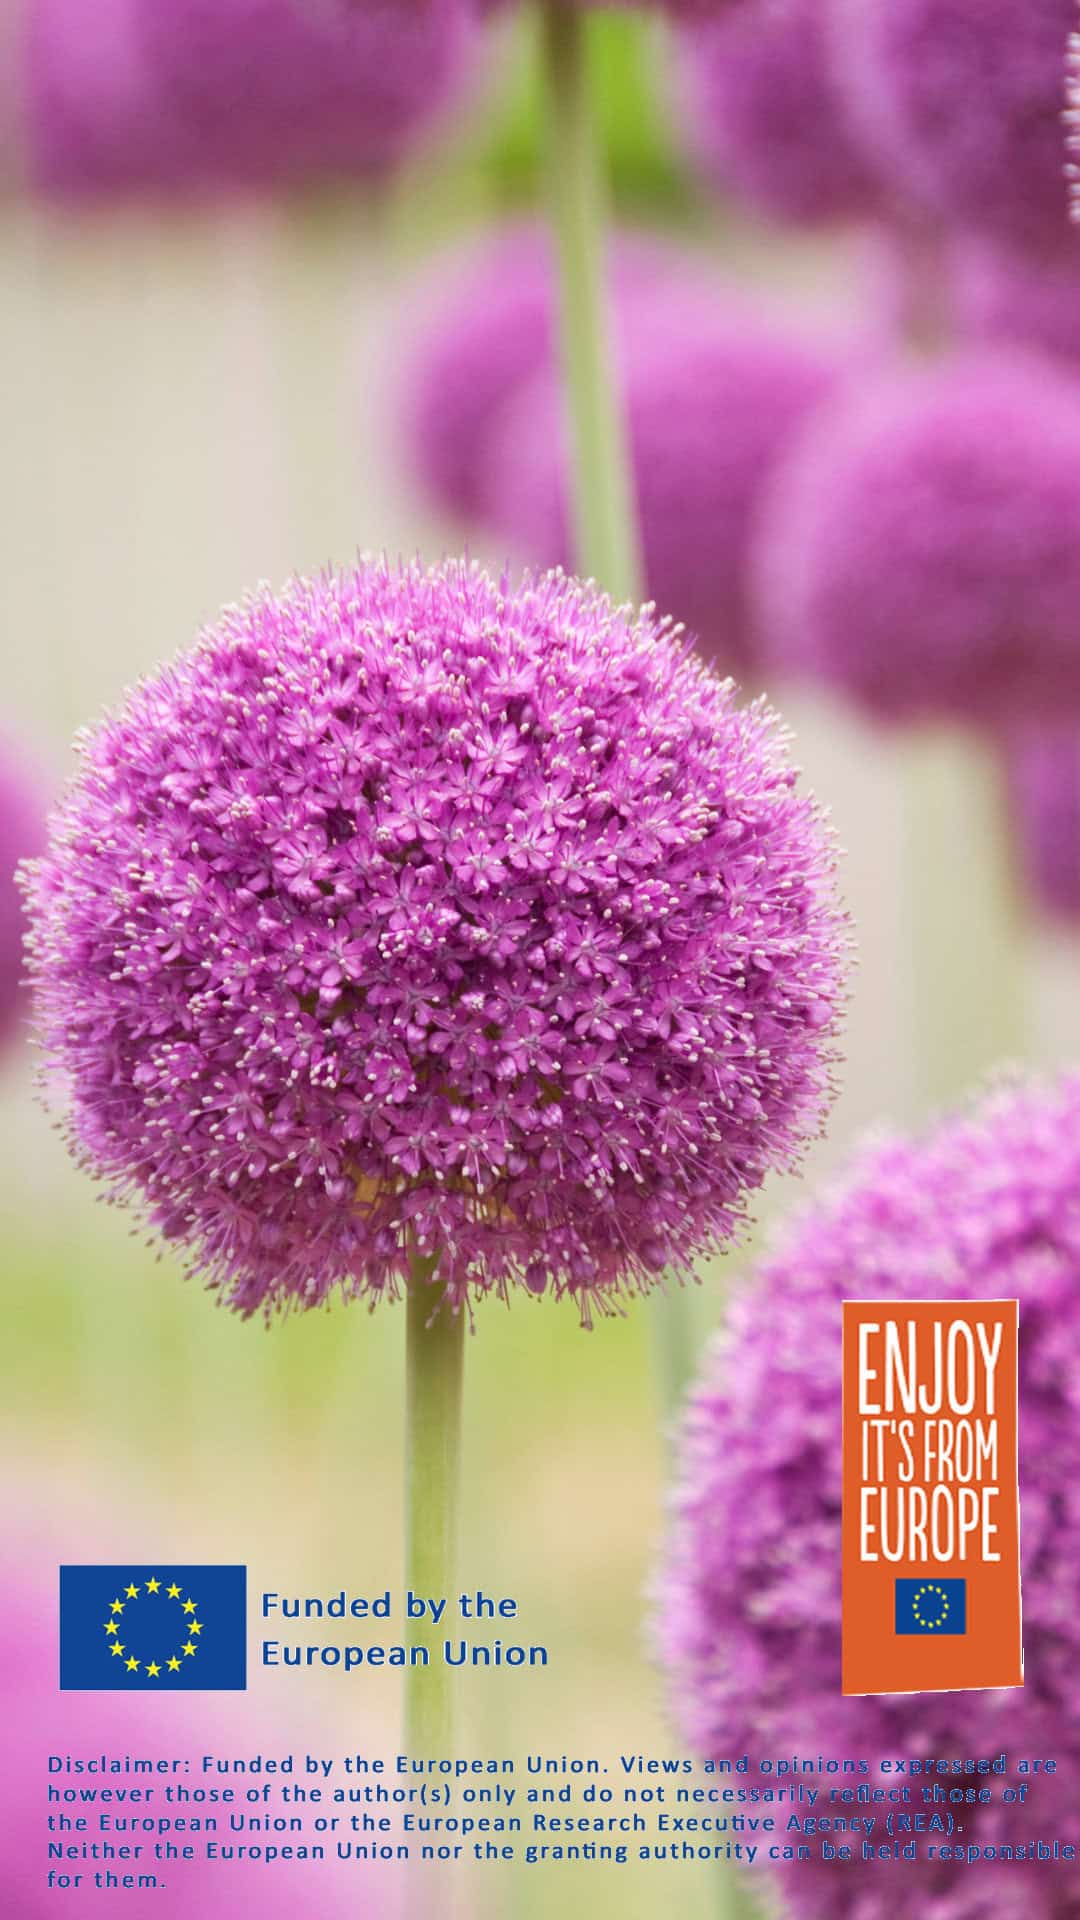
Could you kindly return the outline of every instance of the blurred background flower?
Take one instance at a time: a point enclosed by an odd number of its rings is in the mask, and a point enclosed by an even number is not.
[[[691,149],[706,174],[724,194],[730,194],[771,220],[806,226],[880,217],[894,211],[874,161],[873,144],[861,142],[840,97],[829,45],[827,4],[820,0],[741,0],[716,19],[686,28],[678,42],[679,102],[687,107],[686,131]]]
[[[951,719],[997,729],[1019,718],[1076,711],[1080,696],[1077,612],[1080,590],[1080,388],[1066,372],[1040,360],[957,351],[930,368],[901,367],[852,386],[810,428],[781,471],[764,512],[757,557],[767,654],[781,670],[830,684],[878,717],[898,721]]]
[[[703,653],[722,671],[737,674],[751,692],[763,684],[757,628],[748,590],[747,555],[751,525],[770,475],[803,421],[839,381],[841,350],[800,336],[770,314],[755,312],[719,285],[708,302],[656,278],[620,305],[620,355],[648,593],[663,609],[685,623]],[[504,410],[501,428],[487,444],[490,461],[480,516],[518,552],[566,565],[570,560],[568,451],[557,374],[549,367]]]
[[[1059,1769],[1023,1806],[994,1802],[964,1809],[964,1838],[982,1845],[1066,1832],[1072,1815],[1071,1779],[1080,1761],[1076,1716],[1076,1576],[1080,1416],[1075,1389],[1080,1083],[1075,1077],[1052,1084],[1002,1088],[920,1138],[888,1136],[863,1146],[839,1182],[797,1216],[737,1299],[690,1403],[675,1484],[670,1535],[658,1574],[657,1634],[681,1735],[693,1753],[714,1758],[749,1752],[867,1757],[872,1789],[881,1756],[1054,1754]],[[1024,1690],[840,1697],[840,1302],[859,1298],[1020,1300],[1019,1443],[1025,1666]],[[996,1865],[922,1861],[902,1868],[922,1911],[970,1920],[1069,1913],[1080,1891],[1077,1863],[1053,1862],[1018,1886]],[[874,1919],[895,1910],[896,1888],[879,1861],[802,1864],[781,1876],[785,1905],[796,1914]]]
[[[1019,880],[1034,910],[1074,926],[1080,913],[1080,730],[1073,724],[1062,722],[1019,729],[1006,746],[1009,808]]]
[[[625,389],[648,592],[660,609],[682,621],[713,663],[760,685],[757,637],[749,600],[746,558],[754,514],[771,472],[805,418],[837,385],[855,358],[855,343],[834,328],[793,327],[783,301],[753,297],[716,273],[707,254],[629,228],[615,233],[610,264],[619,367]],[[408,359],[402,406],[413,466],[428,498],[452,521],[544,564],[572,566],[568,442],[555,336],[553,275],[547,238],[533,228],[516,228],[471,253],[449,288],[444,273],[418,297],[433,308]]]
[[[971,228],[1033,251],[1078,245],[1069,227],[1062,130],[1067,41],[1076,19],[1072,0],[823,0],[832,10],[835,70],[853,121],[884,174],[904,193],[962,229]]]
[[[236,187],[295,188],[343,178],[377,179],[393,168],[455,101],[474,45],[466,0],[406,9],[387,0],[347,11],[326,0],[305,7],[283,0],[113,0],[91,14],[75,0],[27,0],[27,122],[31,177],[41,189],[66,195],[171,190],[189,194]]]
[[[953,243],[951,274],[958,328],[973,341],[1017,344],[1035,347],[1077,366],[1080,362],[1080,251],[1068,248],[1034,260],[972,235],[960,233]]]

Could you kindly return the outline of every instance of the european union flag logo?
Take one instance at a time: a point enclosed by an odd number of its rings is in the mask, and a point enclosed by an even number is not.
[[[60,1690],[240,1690],[246,1687],[246,1567],[229,1565],[172,1566],[162,1565],[64,1566],[60,1568]]]
[[[895,1585],[895,1631],[897,1635],[927,1634],[936,1635],[963,1635],[966,1631],[966,1580],[962,1578],[934,1579],[897,1578]]]

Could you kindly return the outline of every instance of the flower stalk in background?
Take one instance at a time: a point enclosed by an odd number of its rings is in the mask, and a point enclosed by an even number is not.
[[[637,605],[644,595],[644,575],[624,401],[615,376],[615,335],[606,295],[604,180],[590,93],[585,23],[577,9],[553,0],[539,0],[539,26],[546,101],[549,204],[558,264],[561,356],[570,435],[575,567],[618,599]],[[654,1340],[662,1404],[669,1412],[677,1405],[693,1365],[694,1332],[687,1302],[675,1288],[655,1307]]]
[[[571,433],[576,566],[618,599],[636,604],[642,597],[643,582],[624,404],[614,376],[614,329],[606,295],[605,189],[591,106],[585,26],[578,10],[554,0],[543,0],[540,10],[541,41],[547,92],[550,201],[559,277],[559,327]]]
[[[767,1172],[793,1162],[827,1110],[847,955],[829,837],[813,800],[800,791],[773,714],[761,704],[745,709],[669,628],[557,573],[511,584],[458,561],[428,570],[371,562],[244,602],[81,741],[82,767],[54,818],[48,850],[26,873],[39,1036],[74,1154],[243,1315],[316,1307],[336,1294],[374,1303],[407,1294],[410,1582],[437,1597],[451,1593],[464,1322],[479,1298],[570,1297],[586,1324],[731,1239]],[[409,1728],[436,1751],[450,1751],[449,1674],[436,1664],[409,1670]]]

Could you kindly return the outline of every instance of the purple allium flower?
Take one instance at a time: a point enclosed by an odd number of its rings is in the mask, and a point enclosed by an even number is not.
[[[1035,347],[1074,364],[1080,363],[1080,247],[1044,257],[1006,251],[975,236],[958,236],[952,250],[952,281],[956,323],[970,338],[984,342],[1006,342]]]
[[[31,26],[32,138],[41,184],[65,191],[127,187],[290,186],[353,175],[379,175],[399,163],[455,94],[475,32],[464,0],[449,0],[413,13],[384,0],[350,11],[319,0],[108,0],[108,14],[74,0],[31,0],[37,12]]]
[[[1067,39],[1075,20],[1075,0],[829,0],[835,17],[838,53],[835,70],[846,92],[852,118],[898,186],[964,230],[984,231],[1023,249],[1078,245],[1069,230],[1062,117]]]
[[[453,1301],[515,1283],[576,1295],[584,1316],[729,1236],[768,1169],[790,1162],[825,1108],[846,953],[828,839],[813,801],[799,792],[770,711],[746,709],[649,613],[636,616],[558,574],[509,585],[457,561],[428,571],[370,563],[232,608],[176,664],[145,683],[83,745],[83,765],[28,882],[41,1035],[66,1095],[76,1154],[142,1210],[241,1311],[320,1302],[337,1283],[350,1295],[395,1293],[414,1253],[437,1255]]]
[[[6,1046],[13,1038],[19,1003],[19,986],[23,969],[22,948],[22,910],[16,883],[16,867],[21,860],[38,852],[44,837],[44,801],[37,779],[10,742],[0,741],[0,1045]]]
[[[1034,903],[1047,914],[1074,922],[1080,918],[1080,726],[1027,728],[1009,742],[1007,758],[1007,785],[1011,821],[1021,877]]]
[[[698,299],[664,310],[645,301],[626,308],[622,317],[622,370],[648,592],[694,632],[704,652],[729,672],[753,673],[759,653],[747,590],[747,548],[756,505],[774,466],[807,416],[829,391],[839,372],[836,353],[789,333],[727,299],[710,311]],[[537,380],[508,412],[490,451],[485,519],[536,562],[568,561],[571,549],[568,450],[561,391],[554,374]]]
[[[1032,1784],[1028,1804],[963,1806],[964,1842],[1076,1838],[1075,1779],[1079,1765],[1077,1568],[1080,1563],[1080,1413],[1075,1360],[1080,1278],[1080,1077],[1053,1086],[998,1091],[920,1140],[883,1139],[865,1148],[842,1183],[802,1213],[736,1303],[690,1403],[677,1473],[671,1535],[659,1585],[659,1641],[683,1738],[701,1757],[788,1755],[868,1758],[874,1787],[882,1755],[1050,1755],[1060,1774]],[[864,1298],[968,1300],[1019,1298],[1019,1442],[1025,1662],[1024,1690],[840,1697],[841,1301]],[[940,1920],[1064,1920],[1080,1903],[1080,1865],[939,1864],[904,1864],[900,1909]],[[851,1864],[800,1863],[781,1882],[791,1912],[815,1920],[884,1920],[897,1910],[899,1881],[890,1867],[859,1860]]]
[[[927,369],[904,367],[852,386],[812,422],[779,475],[761,516],[756,557],[765,651],[787,668],[836,686],[876,717],[894,722],[939,717],[992,725],[1065,708],[1076,712],[1080,692],[1080,386],[1049,362],[1003,353],[959,353]]]
[[[804,225],[871,216],[882,212],[882,187],[866,149],[859,143],[836,87],[829,55],[825,0],[759,0],[723,9],[723,16],[686,29],[679,41],[680,96],[685,109],[689,140],[705,172],[722,188],[768,217]]]

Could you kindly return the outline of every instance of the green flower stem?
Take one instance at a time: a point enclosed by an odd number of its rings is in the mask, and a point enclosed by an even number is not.
[[[560,333],[574,454],[572,484],[577,566],[620,601],[640,602],[643,588],[635,506],[623,411],[615,380],[604,249],[605,186],[592,109],[583,9],[554,0],[541,0],[540,25],[547,103],[549,195],[560,282]]]
[[[604,267],[604,186],[591,108],[584,17],[577,7],[544,0],[540,8],[543,61],[547,80],[550,207],[558,254],[562,356],[572,432],[574,521],[577,566],[622,602],[640,603],[645,592],[625,416],[614,375],[613,339]],[[698,1359],[698,1334],[692,1294],[673,1283],[651,1308],[655,1372],[662,1406],[669,1417],[676,1415]],[[740,1880],[729,1872],[716,1880],[716,1912],[727,1920],[740,1920],[759,1911]]]
[[[625,416],[614,372],[613,336],[605,271],[605,186],[592,106],[586,41],[587,15],[576,6],[543,0],[540,9],[541,50],[547,101],[549,202],[559,270],[561,347],[573,451],[572,489],[577,567],[620,601],[639,604],[645,592]],[[696,1360],[697,1340],[692,1298],[675,1284],[652,1308],[656,1375],[663,1408],[671,1416],[679,1405]]]
[[[436,1260],[416,1261],[406,1301],[406,1579],[409,1590],[425,1599],[448,1600],[447,1616],[455,1601],[457,1524],[465,1323],[464,1309],[452,1310],[439,1283],[431,1281]],[[428,1650],[430,1665],[410,1664],[406,1669],[405,1706],[406,1751],[420,1757],[440,1758],[453,1756],[452,1673],[440,1656],[446,1621],[435,1629],[425,1619],[407,1622],[407,1645]]]

